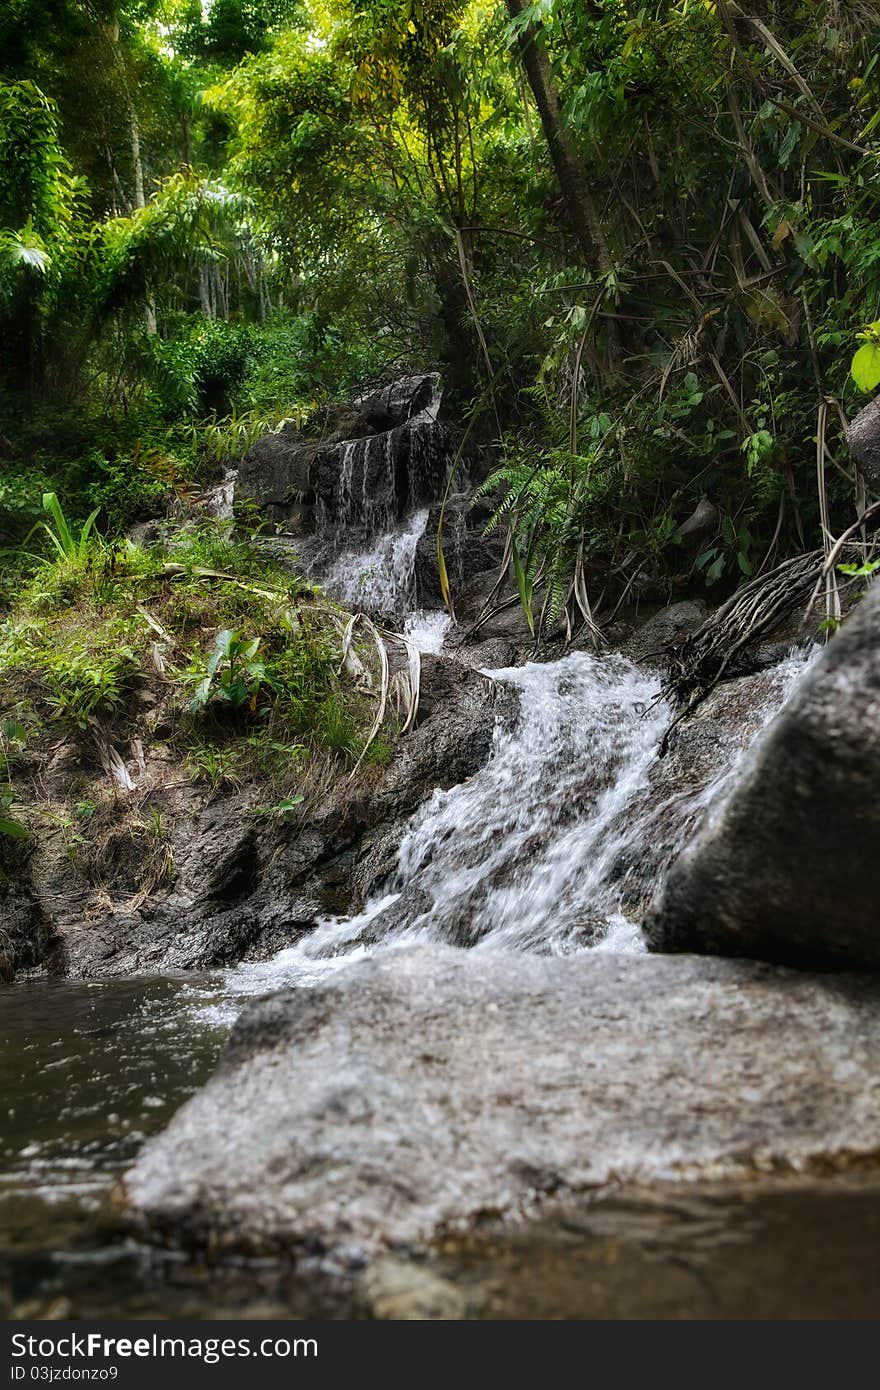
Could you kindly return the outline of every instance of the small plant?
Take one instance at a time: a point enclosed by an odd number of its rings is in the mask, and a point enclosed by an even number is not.
[[[238,760],[234,749],[221,749],[208,744],[201,744],[188,750],[186,758],[188,772],[192,781],[196,782],[203,778],[207,780],[214,791],[225,785],[238,785],[240,780],[237,774]]]
[[[335,695],[331,695],[318,706],[313,715],[313,727],[316,738],[329,751],[352,755],[358,750],[361,740],[356,725],[341,699]]]
[[[306,800],[303,795],[299,794],[281,800],[273,805],[255,807],[253,813],[257,815],[276,816],[284,816],[296,810]]]
[[[871,578],[880,568],[880,561],[866,561],[859,564],[850,563],[846,564],[840,564],[836,567],[840,573],[850,577],[862,577]]]
[[[0,790],[0,836],[18,839],[28,838],[29,832],[26,827],[19,821],[9,814],[11,808],[15,799],[14,794],[11,788]]]
[[[54,710],[57,717],[85,731],[96,715],[115,713],[124,703],[131,678],[139,666],[135,653],[128,645],[115,650],[98,653],[85,649],[60,650],[48,656],[43,674],[48,686],[47,702]]]
[[[263,685],[268,683],[266,663],[256,658],[262,639],[243,637],[237,630],[225,629],[218,634],[213,651],[202,673],[198,658],[191,668],[187,678],[197,680],[196,688],[188,707],[191,712],[202,710],[214,699],[227,703],[232,709],[238,709],[247,704],[253,710],[256,706],[257,697]]]
[[[81,563],[87,559],[95,544],[96,536],[93,530],[99,509],[93,510],[82,526],[77,537],[72,532],[65,516],[57,495],[53,492],[48,492],[43,495],[42,504],[45,511],[51,516],[54,526],[45,521],[40,522],[32,529],[45,531],[60,559]]]

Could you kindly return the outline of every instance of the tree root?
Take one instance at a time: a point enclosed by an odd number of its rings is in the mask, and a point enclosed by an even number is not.
[[[670,737],[677,726],[688,718],[722,680],[735,674],[738,659],[743,658],[747,648],[771,635],[798,609],[806,607],[823,575],[826,557],[823,550],[815,550],[785,561],[768,573],[757,577],[741,587],[697,629],[667,653],[667,673],[661,695],[679,707],[679,712],[665,732],[660,749],[661,757],[668,749]]]

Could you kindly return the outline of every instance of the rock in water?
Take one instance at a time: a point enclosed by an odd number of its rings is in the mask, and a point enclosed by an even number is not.
[[[758,744],[729,795],[674,864],[643,926],[651,949],[744,956],[807,967],[880,966],[880,911],[871,867],[880,861],[880,639],[880,588],[863,600]]]
[[[490,1220],[538,1218],[549,1200],[563,1224],[589,1190],[635,1182],[733,1177],[749,1182],[762,1173],[827,1171],[869,1158],[880,1146],[880,1091],[875,1062],[880,1041],[880,979],[802,975],[754,962],[587,953],[565,959],[411,944],[349,966],[310,989],[290,990],[258,1000],[243,1013],[218,1072],[144,1151],[124,1181],[125,1194],[142,1232],[194,1247],[249,1251],[325,1252],[337,1266],[353,1268],[393,1251],[424,1252],[444,1232],[474,1233]]]

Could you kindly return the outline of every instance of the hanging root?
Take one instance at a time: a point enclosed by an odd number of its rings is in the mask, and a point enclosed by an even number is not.
[[[880,502],[875,502],[832,544],[829,540],[825,548],[798,555],[742,586],[696,630],[667,653],[667,675],[661,694],[680,708],[664,735],[660,749],[661,756],[667,751],[671,734],[700,705],[721,680],[740,672],[747,649],[770,635],[799,609],[803,609],[801,625],[805,630],[819,595],[833,585],[834,613],[838,612],[836,568],[846,551],[855,551],[864,560],[876,546],[876,529],[880,521]],[[860,531],[861,539],[853,539]]]
[[[662,692],[663,697],[679,706],[679,712],[665,733],[659,752],[666,753],[672,731],[693,713],[719,682],[734,673],[749,647],[771,635],[797,610],[806,607],[821,584],[826,558],[822,549],[791,558],[741,587],[697,629],[667,653],[667,675]]]

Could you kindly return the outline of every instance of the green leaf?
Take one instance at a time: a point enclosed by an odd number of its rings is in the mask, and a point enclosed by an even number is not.
[[[200,681],[189,704],[189,711],[194,712],[206,705],[210,697],[212,681],[209,676]]]
[[[534,618],[531,601],[532,586],[523,565],[516,539],[514,538],[512,544],[512,554],[515,577],[521,605],[529,627],[530,632],[534,635]]]
[[[4,835],[8,837],[20,839],[28,837],[29,833],[25,826],[15,820],[4,818],[0,818],[0,835]]]
[[[869,577],[873,575],[880,567],[880,561],[867,561],[861,564],[848,563],[846,564],[840,564],[836,567],[840,573],[850,576]]]
[[[880,383],[880,346],[872,342],[867,342],[854,355],[851,366],[851,374],[858,387],[864,392],[872,392]]]

